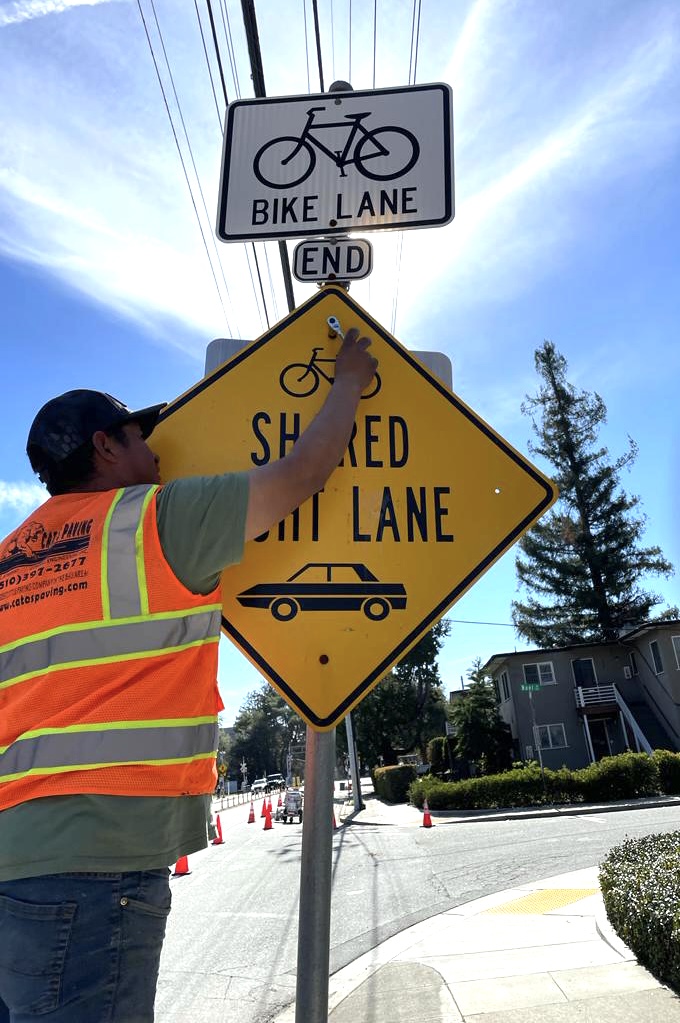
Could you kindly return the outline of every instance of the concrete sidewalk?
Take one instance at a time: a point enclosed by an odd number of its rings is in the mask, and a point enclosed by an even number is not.
[[[329,984],[329,1023],[574,1023],[680,1023],[680,1000],[638,963],[630,950],[617,938],[606,918],[595,866],[495,893],[426,920],[393,936],[333,975]],[[414,807],[388,806],[367,798],[366,809],[351,817],[357,822],[421,826],[422,814]],[[276,1023],[294,1023],[295,1009],[293,1004],[276,1018]],[[540,816],[542,812],[526,810],[501,816]],[[580,807],[580,813],[603,811],[606,807]],[[447,823],[470,819],[447,816]],[[498,819],[499,814],[484,814],[479,816]],[[660,805],[651,799],[643,805]],[[434,822],[445,823],[437,814]]]

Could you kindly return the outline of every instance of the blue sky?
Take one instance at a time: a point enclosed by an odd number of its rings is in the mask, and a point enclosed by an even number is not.
[[[679,564],[677,469],[680,443],[677,414],[680,202],[680,8],[674,0],[422,0],[415,79],[420,83],[447,81],[454,90],[456,218],[447,228],[373,234],[374,272],[350,293],[409,348],[443,350],[454,363],[454,387],[461,397],[519,449],[526,452],[531,429],[518,406],[537,386],[532,352],[548,336],[568,359],[571,381],[601,394],[610,412],[602,438],[614,457],[624,450],[628,433],[639,443],[639,457],[622,484],[642,498],[649,544],[659,544],[673,564]],[[0,536],[10,531],[42,498],[23,453],[27,431],[37,407],[57,392],[82,386],[104,389],[138,407],[174,397],[201,377],[206,345],[213,337],[257,338],[266,328],[262,304],[251,283],[252,255],[245,245],[213,242],[220,164],[222,102],[215,103],[194,5],[185,0],[156,0],[155,8],[196,167],[189,156],[149,0],[142,3],[199,213],[195,212],[169,124],[137,4],[131,0],[0,0],[0,277],[3,431],[0,471]],[[373,4],[366,0],[319,0],[325,81],[348,79],[356,89],[408,85],[412,70],[412,0],[377,0],[376,58],[373,62]],[[474,657],[523,647],[508,624],[516,579],[511,551],[451,610],[449,618],[503,625],[454,624],[439,664],[445,688],[456,688]],[[259,0],[256,4],[267,94],[277,96],[319,91],[311,7],[305,0]],[[215,3],[229,100],[252,95],[240,2]],[[261,675],[224,641],[219,675],[228,724]],[[257,244],[269,317],[272,323],[287,313],[276,243]],[[670,603],[680,602],[678,578],[647,582]],[[234,62],[228,61],[224,25],[230,25]],[[303,301],[314,288],[296,284],[296,301]],[[206,6],[199,2],[203,31],[210,42]],[[207,47],[216,84],[217,70],[211,45]]]

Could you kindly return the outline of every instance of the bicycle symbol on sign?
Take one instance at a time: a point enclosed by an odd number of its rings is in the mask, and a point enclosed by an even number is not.
[[[323,347],[313,347],[310,359],[307,363],[293,363],[288,365],[282,370],[279,378],[281,387],[288,395],[296,397],[308,397],[315,393],[318,388],[322,377],[331,385],[335,379],[321,367],[320,363],[335,363],[335,358],[320,358],[318,353],[323,351]],[[381,378],[376,371],[369,390],[361,395],[362,399],[367,399],[376,395],[381,388]]]
[[[342,121],[317,122],[315,115],[327,109],[323,105],[307,110],[307,120],[299,137],[283,136],[269,140],[258,151],[253,162],[254,174],[263,185],[273,188],[290,188],[306,180],[313,173],[317,158],[315,148],[330,159],[339,168],[341,177],[347,177],[345,167],[352,163],[363,176],[373,180],[384,181],[401,177],[414,166],[420,155],[419,141],[409,130],[396,126],[383,126],[368,130],[362,122],[371,112],[347,114]],[[328,128],[348,128],[349,132],[343,150],[331,150],[312,133],[312,128],[316,131]]]

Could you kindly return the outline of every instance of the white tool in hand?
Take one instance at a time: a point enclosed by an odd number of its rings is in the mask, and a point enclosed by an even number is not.
[[[327,320],[328,325],[331,330],[335,333],[344,341],[345,335],[337,318],[333,316],[329,316]]]

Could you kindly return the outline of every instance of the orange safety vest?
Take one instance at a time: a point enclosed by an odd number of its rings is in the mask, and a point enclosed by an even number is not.
[[[142,485],[111,491],[60,495],[49,499],[0,545],[0,810],[40,797],[88,793],[133,796],[182,796],[213,792],[216,783],[217,713],[222,708],[216,681],[221,612],[219,587],[206,596],[192,593],[176,578],[162,551],[156,523],[156,486]]]

